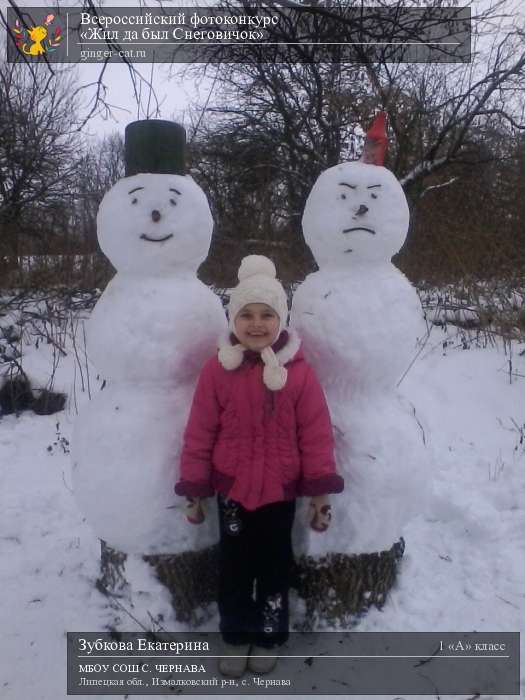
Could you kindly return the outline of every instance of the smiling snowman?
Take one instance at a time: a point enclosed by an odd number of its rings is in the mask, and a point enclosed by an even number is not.
[[[98,238],[102,250],[117,270],[95,307],[87,327],[87,355],[108,384],[79,415],[75,427],[73,445],[73,490],[83,513],[98,537],[122,552],[148,554],[173,553],[210,544],[213,540],[212,518],[198,529],[188,524],[180,514],[181,500],[173,492],[184,429],[198,373],[207,358],[216,350],[216,340],[226,327],[225,315],[218,297],[196,277],[197,268],[207,255],[214,223],[205,194],[184,169],[185,131],[179,124],[158,120],[136,121],[126,127],[125,142],[126,175],[102,199],[97,218]]]
[[[303,282],[294,294],[291,320],[304,341],[305,352],[315,367],[327,395],[334,427],[337,461],[347,486],[345,492],[333,499],[334,526],[321,536],[310,535],[301,545],[310,553],[317,554],[327,550],[359,553],[387,549],[403,532],[403,527],[411,518],[424,510],[429,487],[429,455],[424,443],[426,437],[415,408],[396,387],[417,353],[419,344],[426,334],[426,326],[417,293],[407,279],[390,261],[406,237],[409,221],[409,209],[401,185],[393,174],[382,165],[386,145],[385,114],[379,113],[368,133],[361,161],[343,163],[330,168],[319,176],[307,200],[303,217],[304,236],[320,268]]]

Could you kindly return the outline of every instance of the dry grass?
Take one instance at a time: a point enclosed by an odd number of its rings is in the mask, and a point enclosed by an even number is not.
[[[0,258],[0,288],[25,290],[61,288],[66,289],[87,289],[104,288],[115,272],[107,258],[101,253],[81,255],[24,255],[17,258],[9,257]]]
[[[438,325],[453,325],[460,328],[498,334],[509,339],[525,339],[525,262],[520,261],[525,254],[516,252],[517,241],[508,235],[500,237],[496,245],[493,237],[483,242],[479,229],[463,235],[462,244],[452,236],[445,219],[432,231],[426,233],[426,245],[414,238],[411,247],[395,257],[395,264],[402,269],[419,291],[429,317]],[[116,271],[101,252],[83,255],[23,256],[16,259],[0,256],[0,288],[31,292],[35,290],[83,290],[104,289]],[[237,284],[237,270],[243,256],[250,254],[263,254],[274,260],[279,277],[289,292],[317,267],[309,249],[300,236],[294,243],[270,240],[262,241],[238,241],[224,237],[214,239],[208,255],[198,270],[199,279],[218,290],[224,290]],[[425,219],[420,217],[416,223],[416,235],[424,227]],[[435,250],[439,239],[439,255]]]
[[[452,326],[469,331],[480,332],[487,336],[499,336],[508,340],[525,341],[525,279],[491,280],[481,280],[470,277],[455,283],[439,287],[423,282],[418,289],[423,307],[430,322],[443,327]]]

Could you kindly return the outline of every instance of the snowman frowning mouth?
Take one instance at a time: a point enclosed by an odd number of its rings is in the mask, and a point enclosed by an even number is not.
[[[165,236],[159,238],[155,238],[143,233],[143,234],[140,235],[140,239],[145,240],[151,242],[161,243],[166,241],[173,237],[174,234],[169,234]]]
[[[372,228],[361,226],[355,226],[357,227],[346,228],[348,229],[343,229],[343,234],[344,234],[356,231],[364,231],[374,235],[377,233]]]

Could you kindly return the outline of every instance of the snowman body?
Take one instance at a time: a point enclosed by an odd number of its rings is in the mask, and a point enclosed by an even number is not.
[[[305,354],[315,368],[327,397],[333,424],[338,468],[345,479],[345,491],[332,499],[333,527],[321,536],[311,533],[297,534],[297,546],[311,554],[321,554],[327,550],[360,553],[389,548],[402,533],[403,525],[421,509],[428,494],[429,475],[425,466],[428,462],[421,427],[414,417],[414,409],[395,387],[418,352],[418,345],[427,331],[417,294],[404,275],[389,261],[402,244],[408,227],[408,207],[402,189],[392,173],[380,166],[357,163],[345,163],[325,171],[316,182],[305,207],[303,226],[306,241],[313,251],[320,269],[308,277],[295,292],[292,307],[292,321],[304,342]]]
[[[213,223],[205,195],[189,176],[141,174],[120,180],[102,200],[97,221],[100,246],[118,271],[95,306],[87,328],[87,354],[107,384],[80,414],[75,426],[73,445],[73,488],[80,507],[96,534],[117,550],[144,554],[175,553],[212,543],[214,529],[209,523],[197,529],[186,523],[180,512],[183,502],[173,493],[184,430],[198,373],[215,348],[217,339],[227,325],[219,298],[195,277],[197,268],[208,252]]]
[[[136,382],[142,384],[149,382],[194,383],[199,370],[215,348],[217,336],[209,335],[224,330],[225,316],[218,298],[194,274],[181,271],[173,276],[138,276],[119,273],[111,280],[92,313],[87,330],[87,340],[91,361],[102,375],[114,381]]]

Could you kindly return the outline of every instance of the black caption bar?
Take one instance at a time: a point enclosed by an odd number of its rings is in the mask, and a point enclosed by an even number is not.
[[[286,694],[314,695],[318,694],[349,695],[401,694],[458,695],[519,695],[519,633],[486,632],[482,633],[349,633],[345,632],[291,633],[289,641],[279,649],[279,662],[272,673],[260,677],[247,670],[242,678],[226,678],[218,672],[218,660],[221,654],[222,642],[219,633],[71,633],[67,634],[67,693],[72,695],[109,694],[166,694],[172,692],[191,694]]]
[[[416,62],[458,63],[471,61],[471,26],[470,7],[424,8],[329,7],[282,8],[273,6],[225,9],[218,7],[104,7],[81,10],[74,7],[27,7],[7,10],[8,61],[82,63],[112,62],[151,63],[225,62],[364,63],[378,61],[411,63]]]

